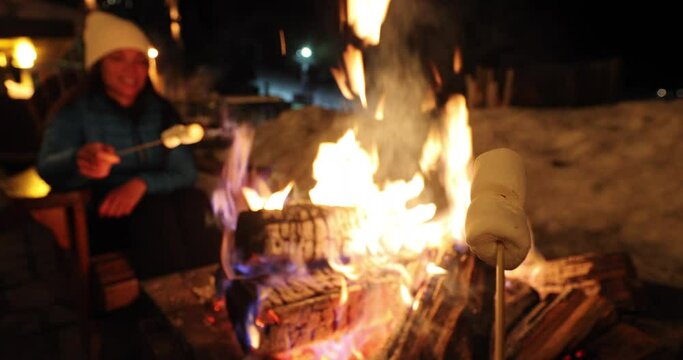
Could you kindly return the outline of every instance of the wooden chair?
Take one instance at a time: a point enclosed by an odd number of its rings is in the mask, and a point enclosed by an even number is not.
[[[58,246],[68,257],[76,274],[82,294],[81,299],[83,308],[88,315],[95,311],[109,311],[124,307],[133,302],[139,294],[139,283],[125,255],[119,252],[115,252],[91,256],[89,249],[89,242],[86,215],[86,207],[91,195],[86,191],[72,191],[60,193],[51,193],[41,198],[28,198],[14,199],[18,205],[27,210],[35,220],[48,228],[54,235]]]
[[[90,267],[90,259],[85,205],[90,197],[88,192],[82,191],[71,191],[73,192],[53,193],[41,198],[14,198],[17,204],[28,211],[35,220],[48,228],[54,235],[60,249],[72,257],[79,279],[85,282],[88,278]]]

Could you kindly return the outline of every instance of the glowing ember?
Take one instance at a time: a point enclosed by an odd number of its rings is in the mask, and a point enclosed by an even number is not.
[[[443,84],[443,81],[440,73],[438,69],[434,63],[430,61],[430,68],[432,73],[433,79],[434,77],[435,88],[437,91],[441,89]]]
[[[219,312],[225,309],[225,299],[223,298],[218,298],[220,299],[215,299],[213,302],[213,311],[215,312]]]
[[[280,318],[274,310],[270,309],[267,312],[267,313],[269,317],[272,322],[278,324],[281,322]]]
[[[384,344],[375,340],[380,335],[389,333],[392,329],[386,326],[372,326],[364,329],[357,329],[351,330],[342,336],[333,338],[327,341],[316,343],[313,347],[296,348],[292,351],[276,356],[277,359],[317,359],[322,360],[324,359],[337,360],[345,359],[350,360],[360,360],[373,357],[364,354],[370,354]]]
[[[280,29],[279,32],[280,47],[280,51],[282,56],[286,56],[287,51],[286,50],[286,42],[284,30]]]
[[[456,74],[460,73],[462,69],[462,56],[460,48],[456,48],[454,52],[453,63],[453,69]]]
[[[357,36],[369,45],[377,45],[380,41],[380,32],[382,24],[389,8],[390,0],[347,0],[348,23],[354,30]]]

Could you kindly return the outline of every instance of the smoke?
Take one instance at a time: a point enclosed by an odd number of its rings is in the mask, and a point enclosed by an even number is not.
[[[435,119],[430,108],[425,108],[424,104],[433,96],[433,85],[428,66],[429,54],[425,54],[423,44],[427,41],[422,37],[428,33],[427,29],[436,27],[439,23],[434,7],[426,2],[406,0],[394,0],[391,4],[385,21],[382,28],[380,44],[376,47],[366,49],[368,95],[371,109],[381,96],[385,96],[384,121],[360,133],[361,142],[367,143],[369,139],[377,145],[380,163],[376,179],[381,183],[386,180],[408,179],[419,170],[419,157],[431,123]]]

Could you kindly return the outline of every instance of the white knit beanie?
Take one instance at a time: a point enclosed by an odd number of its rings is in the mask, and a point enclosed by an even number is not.
[[[109,53],[116,50],[128,48],[139,49],[147,56],[147,52],[151,45],[150,41],[141,29],[134,23],[119,17],[115,15],[100,11],[92,11],[86,17],[83,38],[84,36],[85,56],[85,67],[88,71],[96,62]]]

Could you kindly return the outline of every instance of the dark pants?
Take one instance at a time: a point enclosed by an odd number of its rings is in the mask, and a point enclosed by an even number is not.
[[[95,254],[118,250],[127,254],[139,278],[146,278],[209,264],[218,264],[220,256],[221,231],[214,223],[210,204],[206,196],[199,189],[189,188],[166,194],[153,194],[144,196],[131,215],[126,217],[117,219],[101,218],[95,215],[90,217],[90,237],[91,253]],[[98,200],[95,204],[100,205]]]

